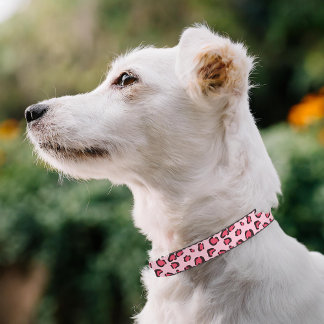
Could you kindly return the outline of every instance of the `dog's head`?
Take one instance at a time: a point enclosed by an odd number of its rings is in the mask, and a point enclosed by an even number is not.
[[[28,135],[40,156],[55,168],[75,178],[107,178],[116,183],[136,183],[148,178],[153,183],[157,184],[170,178],[184,182],[216,170],[219,165],[232,166],[230,161],[235,161],[237,168],[231,172],[239,175],[245,167],[254,142],[261,141],[248,108],[248,76],[253,64],[252,58],[248,56],[244,47],[212,32],[207,27],[198,26],[184,30],[177,47],[160,49],[151,47],[138,48],[115,60],[104,82],[93,91],[83,94],[50,99],[29,107],[25,113],[28,124]],[[257,157],[261,154],[258,147]]]

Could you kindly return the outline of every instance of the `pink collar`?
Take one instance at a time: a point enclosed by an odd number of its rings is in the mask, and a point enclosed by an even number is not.
[[[149,266],[154,270],[157,277],[171,276],[178,273],[182,272],[199,265],[216,257],[223,254],[241,244],[267,227],[274,219],[271,212],[267,213],[261,212],[256,214],[256,210],[254,210],[236,222],[217,233],[203,240],[177,251],[171,253],[167,256],[162,257],[155,261],[149,262]]]

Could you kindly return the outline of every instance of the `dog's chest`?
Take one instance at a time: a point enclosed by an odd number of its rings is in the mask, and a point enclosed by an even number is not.
[[[216,305],[210,306],[210,292],[202,287],[193,287],[192,283],[179,276],[169,277],[167,281],[162,278],[156,278],[149,269],[144,276],[145,285],[148,292],[147,302],[141,313],[136,316],[136,323],[141,324],[149,323],[170,324],[197,324],[212,323],[219,324],[223,323],[222,309]]]

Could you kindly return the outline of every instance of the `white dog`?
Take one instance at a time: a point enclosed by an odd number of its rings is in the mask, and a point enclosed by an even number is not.
[[[249,109],[248,96],[249,87],[248,78],[254,60],[248,56],[244,46],[212,32],[202,25],[184,30],[177,47],[159,49],[151,47],[137,48],[114,62],[105,81],[93,91],[85,94],[50,99],[29,107],[25,113],[28,124],[28,135],[40,156],[57,170],[75,178],[108,179],[117,184],[127,184],[134,196],[133,218],[136,226],[152,243],[150,259],[155,260],[206,238],[224,229],[255,209],[264,215],[277,206],[277,196],[280,192],[280,181],[266,150]],[[285,234],[275,219],[270,226],[240,246],[223,255],[191,269],[169,277],[158,278],[149,266],[142,271],[142,278],[147,290],[147,302],[143,310],[134,317],[137,324],[205,324],[209,323],[324,324],[324,258],[321,254],[308,251],[304,246]]]

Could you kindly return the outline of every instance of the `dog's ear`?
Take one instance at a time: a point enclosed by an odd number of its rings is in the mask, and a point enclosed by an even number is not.
[[[178,46],[178,52],[176,62],[176,73],[182,85],[194,101],[199,102],[213,103],[216,99],[223,99],[229,96],[239,96],[248,92],[248,77],[253,65],[253,59],[247,55],[246,50],[242,44],[233,42],[229,39],[218,35],[212,32],[206,26],[199,26],[186,29],[181,36]]]

